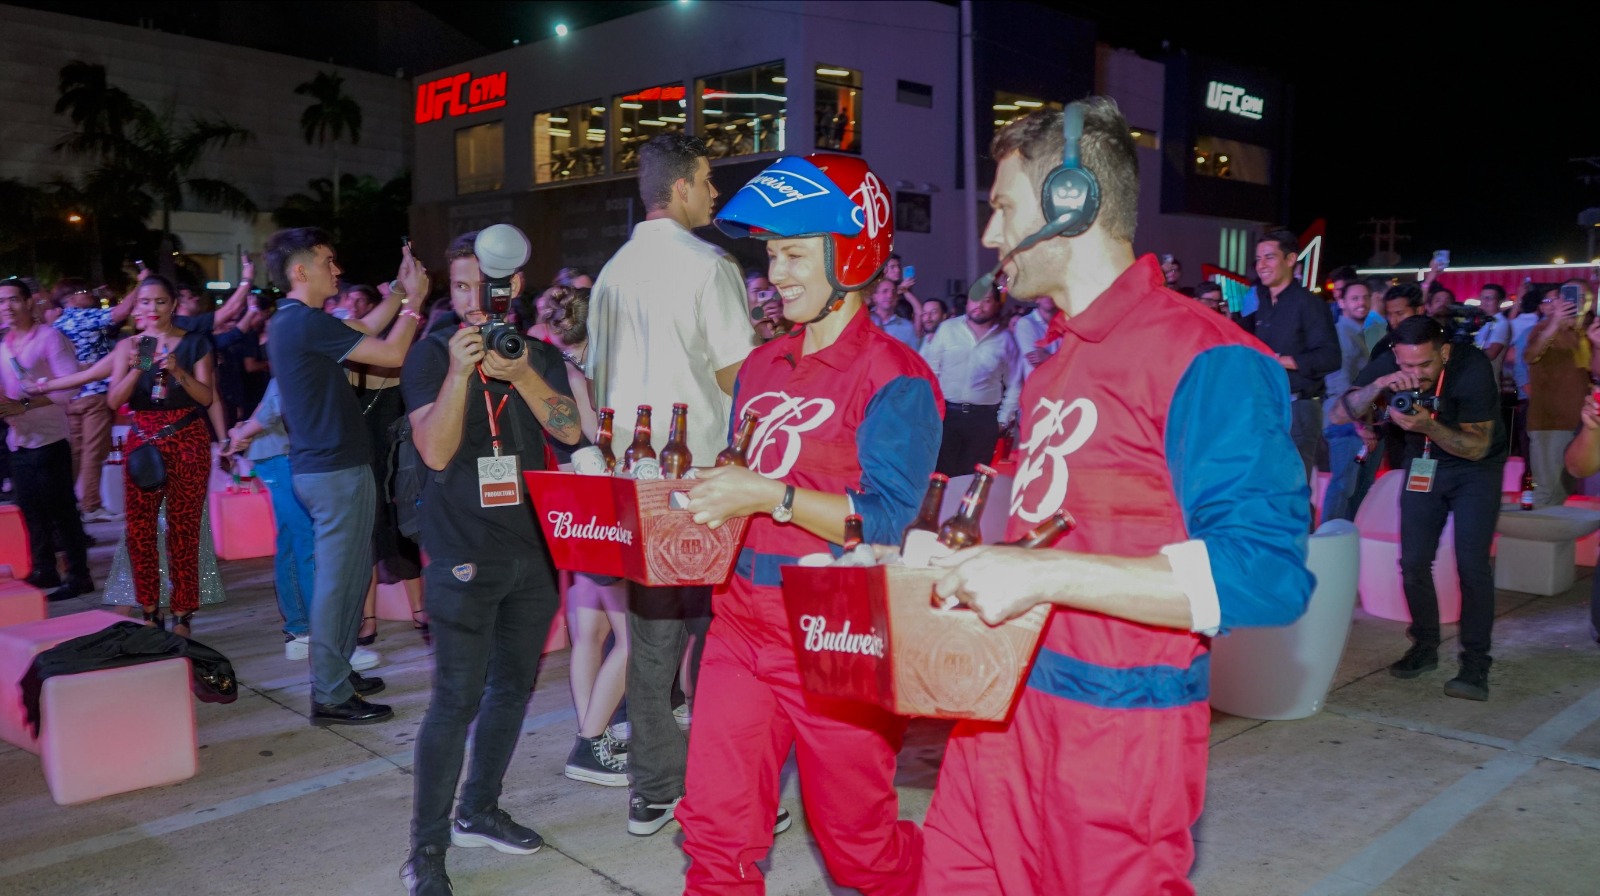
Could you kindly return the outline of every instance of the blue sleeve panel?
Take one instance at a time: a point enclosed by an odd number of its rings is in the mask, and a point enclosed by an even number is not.
[[[1168,465],[1189,536],[1206,546],[1221,613],[1221,632],[1239,626],[1270,626],[1291,624],[1304,613],[1316,580],[1305,566],[1310,518],[1309,491],[1300,457],[1290,437],[1289,399],[1281,367],[1276,360],[1244,345],[1223,345],[1202,352],[1188,366],[1171,401],[1165,444]]]
[[[886,383],[871,399],[856,434],[858,457],[862,472],[862,491],[849,491],[856,513],[863,517],[863,536],[869,544],[899,545],[904,528],[913,520],[935,466],[942,434],[942,426],[930,381],[919,377],[901,376]]]

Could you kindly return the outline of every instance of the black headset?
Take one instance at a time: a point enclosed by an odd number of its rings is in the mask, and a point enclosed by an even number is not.
[[[1094,173],[1081,165],[1081,146],[1086,108],[1083,102],[1073,102],[1064,109],[1062,119],[1064,145],[1062,163],[1045,176],[1042,187],[1041,206],[1047,225],[1040,231],[1051,236],[1077,237],[1087,231],[1096,219],[1100,205],[1100,186]]]

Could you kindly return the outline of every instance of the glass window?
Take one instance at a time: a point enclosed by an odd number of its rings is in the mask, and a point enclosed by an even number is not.
[[[687,116],[684,87],[681,83],[651,87],[615,98],[613,119],[617,126],[617,133],[615,171],[638,170],[637,150],[641,144],[657,134],[683,132]]]
[[[1060,110],[1064,107],[1058,102],[1041,100],[1036,98],[1006,91],[996,91],[993,105],[994,125],[997,129],[1034,111],[1043,108]]]
[[[779,61],[743,70],[700,79],[696,81],[704,138],[713,159],[784,150],[786,146],[786,79],[783,62]]]
[[[1194,169],[1197,174],[1263,185],[1271,185],[1271,153],[1268,148],[1215,137],[1200,136],[1194,148]]]
[[[816,149],[861,153],[862,126],[861,119],[861,77],[859,71],[819,64],[815,70]]]
[[[534,183],[540,184],[569,179],[596,176],[605,173],[606,110],[598,99],[536,114],[533,120]]]
[[[495,122],[456,130],[456,177],[458,195],[502,189],[504,180],[504,128],[502,122]]]

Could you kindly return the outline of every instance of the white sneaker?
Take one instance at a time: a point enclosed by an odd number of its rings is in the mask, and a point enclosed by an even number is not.
[[[83,522],[88,523],[113,522],[121,519],[120,515],[115,514],[103,507],[84,513],[81,518]]]
[[[353,671],[364,671],[377,666],[381,661],[381,655],[374,651],[363,647],[357,646],[350,657],[350,664]]]
[[[310,639],[308,635],[302,635],[285,640],[285,659],[291,661],[305,660],[308,656]]]

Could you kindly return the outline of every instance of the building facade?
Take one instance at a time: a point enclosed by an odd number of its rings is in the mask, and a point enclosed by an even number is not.
[[[636,182],[635,146],[660,132],[689,131],[708,139],[715,185],[726,197],[781,153],[859,152],[894,192],[898,251],[915,268],[922,297],[958,295],[996,259],[979,245],[994,168],[986,149],[996,129],[1013,118],[1095,92],[1115,97],[1136,132],[1144,177],[1137,250],[1174,253],[1185,263],[1187,284],[1198,282],[1201,263],[1226,264],[1236,243],[1283,216],[1288,178],[1286,101],[1282,88],[1258,76],[1226,75],[1254,91],[1227,98],[1262,113],[1248,139],[1213,123],[1212,92],[1173,87],[1174,77],[1224,79],[1204,62],[1183,57],[1176,66],[1097,44],[1092,23],[1024,3],[829,2],[779,0],[758,4],[708,2],[669,4],[420,76],[413,85],[416,161],[412,234],[425,252],[444,245],[456,233],[503,221],[521,225],[535,245],[529,273],[536,284],[566,265],[597,271],[644,216]],[[706,231],[749,266],[765,266],[760,249]],[[1251,168],[1214,158],[1246,142],[1266,153],[1250,156]],[[1205,147],[1208,162],[1185,164]],[[1267,184],[1236,184],[1246,174]]]

